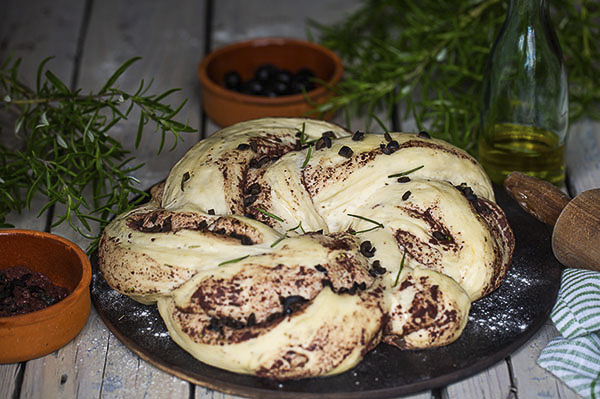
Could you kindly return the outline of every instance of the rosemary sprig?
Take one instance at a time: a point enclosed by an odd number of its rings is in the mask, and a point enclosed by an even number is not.
[[[336,24],[321,24],[311,20],[309,34],[334,51],[342,58],[345,66],[345,79],[335,87],[337,96],[319,105],[318,112],[344,110],[348,121],[355,116],[366,115],[367,130],[376,110],[382,110],[390,120],[396,104],[401,111],[400,121],[414,120],[419,130],[426,130],[436,136],[474,153],[479,122],[482,79],[489,52],[506,16],[507,1],[495,0],[460,0],[445,2],[433,0],[366,0],[361,7]],[[550,15],[564,54],[569,82],[569,115],[571,122],[583,115],[600,120],[600,44],[592,38],[600,37],[600,8],[595,2],[572,0],[551,0]]]
[[[389,175],[388,178],[402,177],[403,176],[407,175],[416,171],[419,170],[424,167],[424,165],[420,165],[420,166],[414,168],[407,171],[402,172],[395,174]]]
[[[162,151],[167,133],[172,134],[176,145],[182,133],[196,131],[189,126],[173,119],[184,105],[185,101],[174,108],[164,103],[165,99],[178,89],[173,89],[157,95],[146,94],[152,85],[142,81],[135,92],[129,93],[115,86],[118,80],[139,57],[128,60],[113,73],[98,92],[85,94],[80,90],[72,90],[46,67],[51,58],[43,60],[37,70],[35,87],[31,88],[19,79],[20,60],[6,59],[0,66],[0,111],[15,119],[13,130],[17,144],[10,146],[5,142],[0,144],[0,226],[7,226],[5,219],[8,213],[30,208],[32,199],[41,194],[47,200],[39,212],[38,217],[55,204],[65,204],[64,213],[56,215],[53,227],[65,222],[85,237],[93,240],[87,251],[93,250],[100,234],[92,228],[91,222],[98,222],[101,229],[114,214],[121,213],[144,201],[148,195],[137,187],[139,182],[131,174],[141,167],[119,141],[109,135],[109,130],[137,109],[140,115],[134,147],[139,145],[145,126],[150,122],[161,135],[158,152]],[[76,219],[82,227],[75,223]]]
[[[218,267],[223,265],[235,263],[239,262],[249,257],[249,255],[246,255],[244,256],[222,262],[218,264]]]
[[[358,234],[372,231],[378,228],[382,228],[385,227],[381,223],[376,221],[359,215],[351,214],[346,214],[349,216],[373,223],[375,226],[371,228],[365,230],[357,231],[353,232],[354,235]]]
[[[404,266],[406,253],[406,249],[403,254],[403,256],[401,260],[400,267],[396,276],[395,281],[392,287],[396,287],[399,281],[399,278]]]

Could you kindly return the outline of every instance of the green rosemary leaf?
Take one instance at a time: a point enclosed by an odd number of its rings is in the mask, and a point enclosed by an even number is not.
[[[287,232],[296,231],[294,230],[300,229],[303,234],[305,234],[306,233],[303,228],[302,225],[302,221],[299,221],[298,225],[297,225],[294,227],[287,230]]]
[[[273,248],[282,241],[287,238],[288,238],[287,234],[288,233],[284,234],[269,246],[272,248]]]
[[[222,262],[217,265],[220,266],[228,264],[236,263],[241,261],[249,257],[249,255],[247,255],[237,258],[225,261]]]
[[[139,57],[128,60],[114,72],[100,91],[83,95],[81,89],[71,90],[52,72],[46,68],[51,58],[44,59],[37,68],[35,89],[30,88],[19,79],[20,61],[9,58],[0,62],[0,111],[13,115],[16,121],[14,128],[19,145],[9,148],[0,142],[0,170],[3,180],[0,184],[0,225],[6,225],[5,218],[11,211],[20,211],[31,204],[34,197],[39,195],[47,198],[38,215],[42,215],[55,204],[64,204],[60,212],[56,211],[53,227],[65,222],[85,238],[93,240],[88,247],[88,252],[97,247],[100,232],[112,216],[124,212],[141,203],[148,195],[136,187],[140,182],[129,174],[143,166],[133,158],[123,144],[108,134],[111,128],[129,117],[134,108],[140,109],[140,115],[135,143],[139,145],[144,126],[154,123],[163,143],[167,134],[171,134],[177,144],[182,132],[195,131],[190,127],[173,119],[182,108],[185,101],[174,107],[162,102],[177,89],[168,90],[157,96],[146,94],[150,86],[142,81],[135,95],[114,87],[118,79]]]
[[[420,166],[407,171],[395,174],[389,175],[388,178],[402,177],[403,176],[407,175],[416,171],[419,170],[425,166],[423,165]]]
[[[105,93],[108,89],[112,87],[122,74],[134,63],[141,59],[138,55],[137,57],[133,57],[124,62],[109,78],[103,87],[98,91],[101,93]]]
[[[284,222],[284,220],[280,217],[269,212],[259,207],[257,207],[257,210],[265,215],[274,219],[281,222]]]
[[[406,253],[406,249],[403,254],[398,272],[394,283],[392,287],[396,287],[399,281],[399,278],[404,266]]]
[[[378,225],[373,227],[372,227],[368,229],[358,231],[354,231],[352,234],[354,235],[369,232],[383,227],[383,225]]]
[[[385,227],[381,223],[376,221],[359,215],[353,214],[346,214],[349,216],[356,218],[373,223],[373,224],[377,225],[376,228],[381,228]]]
[[[312,146],[309,146],[308,149],[305,159],[301,167],[303,169],[307,166],[310,159],[311,154],[312,150]]]

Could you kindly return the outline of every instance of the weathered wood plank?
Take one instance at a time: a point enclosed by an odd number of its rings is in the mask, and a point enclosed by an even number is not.
[[[80,86],[89,89],[98,88],[124,62],[133,56],[142,56],[141,60],[134,64],[117,82],[120,88],[134,93],[143,79],[145,83],[154,82],[148,94],[157,94],[175,87],[182,89],[165,99],[174,107],[187,98],[188,102],[177,118],[183,122],[188,121],[192,127],[199,128],[200,113],[199,96],[196,69],[202,56],[203,44],[203,25],[204,1],[181,1],[176,4],[162,1],[126,1],[95,1],[82,61]],[[137,151],[133,148],[139,114],[135,113],[128,120],[118,124],[111,132],[136,158],[136,163],[145,163],[144,167],[133,174],[147,188],[166,177],[171,167],[198,138],[198,134],[184,134],[184,142],[178,144],[174,151],[169,151],[174,141],[172,136],[168,136],[162,153],[157,155],[160,143],[160,136],[153,125],[146,125],[144,136]]]
[[[559,334],[550,320],[541,328],[541,330],[530,341],[511,356],[511,363],[517,385],[518,394],[519,398],[550,398],[573,399],[580,397],[566,385],[552,375],[536,364],[537,359],[542,349],[546,346],[548,342]]]
[[[577,123],[570,127],[569,136],[567,137],[566,154],[568,181],[569,188],[573,196],[589,189],[600,187],[600,122],[588,120]]]
[[[118,83],[123,90],[135,91],[143,78],[147,83],[154,78],[154,84],[149,93],[159,93],[173,87],[184,88],[170,99],[175,107],[186,97],[190,99],[179,120],[190,120],[190,124],[197,126],[199,108],[196,91],[195,69],[198,48],[202,46],[202,30],[198,23],[204,2],[182,2],[176,7],[166,2],[137,2],[137,4],[105,1],[94,3],[82,60],[79,87],[83,87],[84,91],[97,89],[123,62],[131,57],[140,55],[144,57],[126,73]],[[40,375],[39,384],[33,384],[33,378],[25,386],[28,392],[50,392],[59,397],[100,397],[107,398],[188,396],[189,384],[157,369],[142,360],[122,345],[104,326],[96,312],[92,312],[85,330],[75,341],[43,361],[33,363],[25,375]],[[137,116],[133,115],[130,119],[119,124],[111,133],[136,155],[136,162],[143,162],[147,164],[136,175],[145,189],[166,176],[170,168],[197,139],[196,134],[185,136],[185,142],[172,152],[165,151],[157,157],[160,137],[153,132],[154,126],[147,126],[139,150],[134,150],[133,141],[136,129]],[[66,226],[61,225],[55,230],[86,248],[87,242]],[[59,385],[55,385],[58,370],[73,370],[76,377]],[[164,147],[169,148],[174,141],[169,137]]]
[[[19,384],[19,376],[21,369],[24,365],[17,363],[12,364],[4,364],[0,365],[0,397],[5,398],[13,398],[17,393],[20,388]]]
[[[443,393],[442,397],[445,399],[456,399],[471,398],[486,399],[511,398],[510,393],[510,380],[507,367],[504,360],[491,367],[471,377],[457,383],[449,385]]]
[[[87,323],[77,337],[69,344],[57,351],[41,358],[30,361],[26,365],[21,394],[22,398],[38,398],[61,397],[68,398],[83,397],[90,398],[99,397],[103,379],[103,367],[108,341],[109,332],[99,318],[94,309]]]
[[[167,397],[174,397],[181,398],[189,396],[190,384],[185,381],[157,369],[144,361],[126,347],[111,333],[109,340],[109,346],[103,374],[103,379],[100,398],[154,398],[161,399]]]
[[[70,39],[78,34],[84,4],[76,0],[26,2],[11,0],[7,0],[2,2],[2,12],[0,12],[0,59],[4,60],[10,55],[16,58],[21,58],[20,77],[30,84],[35,81],[35,73],[40,62],[47,57],[55,55],[56,59],[50,62],[49,67],[62,79],[68,83],[72,72],[72,66],[77,42]],[[0,365],[0,398],[11,398],[21,390],[19,376],[25,365],[17,364]],[[36,218],[37,211],[44,203],[44,199],[34,199],[31,212],[26,210],[21,214],[14,212],[7,217],[7,222],[18,228],[44,230],[46,217]],[[14,121],[2,119],[1,134],[4,143],[8,140],[7,136],[12,134]],[[63,12],[69,10],[68,14]]]

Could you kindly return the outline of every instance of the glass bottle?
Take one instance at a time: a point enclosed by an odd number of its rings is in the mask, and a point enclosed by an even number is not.
[[[568,124],[568,86],[562,52],[549,18],[546,0],[510,0],[506,19],[490,53],[484,79],[479,146],[479,159],[493,181],[500,184],[511,171],[519,171],[549,181],[554,184],[561,184],[564,179],[564,147]]]

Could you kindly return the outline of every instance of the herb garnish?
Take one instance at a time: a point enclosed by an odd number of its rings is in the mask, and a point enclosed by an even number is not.
[[[249,257],[249,255],[247,255],[237,258],[225,261],[222,262],[217,265],[219,266],[225,265],[227,264],[236,263],[241,261]]]
[[[406,253],[406,249],[403,254],[403,256],[401,260],[400,267],[397,274],[395,281],[392,287],[394,288],[398,284],[399,278],[404,266]]]
[[[16,116],[14,132],[20,143],[12,148],[0,143],[0,226],[8,226],[4,220],[8,212],[30,209],[33,197],[40,194],[46,197],[46,202],[39,211],[38,217],[56,204],[64,204],[61,213],[56,214],[52,228],[66,221],[77,232],[93,241],[87,251],[92,252],[98,244],[100,232],[112,217],[134,207],[146,200],[148,194],[136,187],[139,182],[131,173],[143,166],[136,163],[122,144],[108,133],[115,124],[128,118],[135,107],[140,113],[134,145],[138,149],[145,125],[152,122],[161,136],[158,153],[163,149],[167,132],[175,138],[174,147],[181,138],[180,133],[196,131],[189,126],[173,119],[184,106],[185,101],[174,108],[164,103],[165,99],[179,89],[171,89],[157,95],[147,94],[152,83],[141,82],[135,93],[123,91],[116,84],[120,77],[139,57],[129,59],[114,72],[96,93],[83,94],[81,90],[71,89],[46,67],[51,58],[44,59],[38,67],[35,86],[31,88],[18,78],[20,61],[9,58],[0,65],[0,111]],[[91,226],[95,222],[99,223],[99,229]]]
[[[303,163],[301,167],[303,170],[306,167],[309,161],[311,154],[313,145],[312,147],[312,145],[308,147],[308,149],[307,154]]]
[[[375,224],[375,226],[369,229],[359,231],[355,231],[351,234],[356,234],[368,232],[374,230],[378,228],[381,228],[385,227],[381,223],[365,217],[359,215],[351,214],[346,214],[349,216],[353,217],[370,222],[374,224]]]
[[[284,220],[280,217],[269,212],[259,207],[257,207],[257,210],[265,215],[274,219],[281,222],[284,222]]]
[[[275,247],[278,244],[283,240],[290,237],[286,234],[289,232],[294,231],[298,229],[300,229],[304,235],[306,233],[303,228],[302,226],[302,222],[300,221],[297,226],[294,227],[289,229],[278,239],[270,245],[271,248]]]
[[[423,165],[420,166],[407,171],[395,174],[389,175],[388,178],[402,177],[403,176],[407,175],[423,168],[425,166]]]

